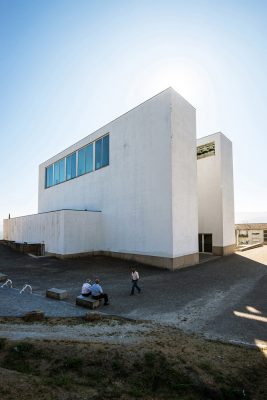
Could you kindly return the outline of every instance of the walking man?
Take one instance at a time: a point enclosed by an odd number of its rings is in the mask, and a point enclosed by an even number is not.
[[[131,275],[132,279],[132,284],[131,295],[135,295],[134,294],[135,287],[137,289],[139,294],[140,294],[141,290],[141,289],[138,285],[139,275],[138,270],[137,272],[135,268],[133,268],[132,271]]]

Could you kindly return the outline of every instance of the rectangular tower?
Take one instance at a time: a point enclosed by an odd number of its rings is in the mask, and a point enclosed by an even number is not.
[[[220,132],[198,139],[197,142],[197,165],[198,187],[198,210],[199,232],[199,251],[211,253],[219,255],[225,255],[233,253],[235,246],[234,204],[233,173],[232,142],[224,135]]]

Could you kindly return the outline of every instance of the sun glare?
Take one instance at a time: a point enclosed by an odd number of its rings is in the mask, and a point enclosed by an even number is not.
[[[196,64],[191,60],[178,60],[174,59],[143,66],[142,70],[133,77],[130,87],[130,93],[131,103],[135,103],[134,98],[135,99],[141,95],[144,99],[152,96],[171,86],[175,90],[194,106],[196,109],[200,104],[214,114],[216,113],[216,110],[211,110],[213,104],[215,104],[216,91],[211,80],[206,71],[200,64]]]

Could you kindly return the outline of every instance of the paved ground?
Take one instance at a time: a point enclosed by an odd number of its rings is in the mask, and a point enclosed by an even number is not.
[[[85,312],[74,306],[75,297],[79,293],[82,282],[87,278],[100,277],[103,287],[110,295],[110,306],[101,308],[101,312],[139,319],[145,319],[176,326],[187,332],[197,332],[209,338],[217,338],[231,342],[267,345],[267,246],[226,257],[214,259],[199,265],[173,272],[147,266],[137,265],[141,277],[140,284],[142,291],[141,295],[130,296],[130,273],[131,263],[106,257],[92,257],[60,261],[54,258],[43,258],[37,259],[15,252],[10,249],[0,245],[0,272],[6,274],[12,279],[14,287],[20,289],[26,283],[31,284],[36,295],[19,295],[17,291],[0,289],[0,315],[16,315],[23,311],[41,308],[49,315],[70,315]],[[67,289],[71,295],[67,302],[60,302],[41,298],[45,293],[45,289],[51,287]]]

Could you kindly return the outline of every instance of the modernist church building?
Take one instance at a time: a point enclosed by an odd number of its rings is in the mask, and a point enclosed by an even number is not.
[[[39,172],[38,214],[4,220],[4,239],[20,242],[44,243],[46,252],[63,257],[88,254],[103,254],[172,269],[179,268],[199,263],[199,252],[227,255],[233,252],[235,240],[232,152],[232,144],[221,132],[196,140],[196,112],[193,106],[170,87],[109,123],[40,165]]]

